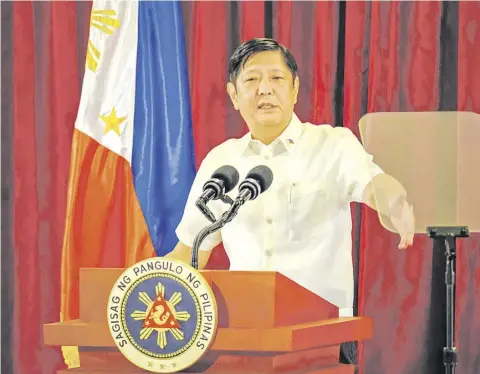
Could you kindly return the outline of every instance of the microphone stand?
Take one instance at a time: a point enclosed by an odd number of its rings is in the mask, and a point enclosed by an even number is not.
[[[446,374],[455,374],[455,369],[457,361],[457,357],[458,351],[455,345],[454,331],[455,327],[455,298],[456,243],[456,237],[469,237],[469,231],[467,227],[428,227],[427,230],[430,238],[437,239],[443,239],[445,248],[446,264],[445,276],[446,292],[446,345],[443,351],[443,361],[445,366]]]
[[[214,214],[208,209],[205,199],[201,198],[199,198],[196,202],[197,207],[201,212],[210,222],[214,223],[216,222],[216,218]],[[227,203],[225,204],[233,205],[234,201],[227,195],[222,194],[219,198],[222,202]]]
[[[198,252],[201,245],[207,236],[219,230],[229,222],[237,215],[239,208],[243,205],[246,200],[245,198],[238,198],[235,202],[227,196],[224,196],[229,199],[221,200],[231,204],[230,208],[224,213],[220,219],[214,222],[210,225],[203,228],[197,235],[194,240],[192,248],[191,266],[195,269],[198,269]]]

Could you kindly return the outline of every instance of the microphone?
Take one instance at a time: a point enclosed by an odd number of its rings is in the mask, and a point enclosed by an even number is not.
[[[221,219],[217,221],[212,221],[212,224],[202,229],[195,238],[192,248],[191,264],[193,268],[198,269],[198,252],[201,244],[207,236],[220,229],[233,219],[236,215],[239,209],[246,201],[256,199],[259,195],[267,190],[271,185],[273,181],[273,174],[270,168],[263,165],[259,165],[250,170],[245,179],[239,186],[239,195],[232,204],[229,210],[224,213]]]
[[[236,200],[242,204],[249,200],[255,200],[259,195],[267,190],[271,185],[273,181],[273,174],[270,168],[263,165],[259,165],[250,170],[246,177],[244,181],[242,181],[239,187],[239,195]]]
[[[239,193],[237,197],[229,210],[224,215],[225,222],[230,222],[236,215],[240,207],[247,201],[256,199],[259,195],[267,190],[271,185],[273,181],[273,174],[270,168],[264,165],[258,165],[249,171],[246,177],[239,185]]]
[[[229,197],[224,194],[229,193],[237,184],[239,180],[239,173],[235,168],[229,165],[224,165],[215,171],[207,182],[203,186],[203,194],[196,200],[196,205],[200,210],[211,222],[215,222],[216,219],[212,212],[207,208],[206,204],[211,200],[221,199],[223,201],[227,203],[233,203]]]

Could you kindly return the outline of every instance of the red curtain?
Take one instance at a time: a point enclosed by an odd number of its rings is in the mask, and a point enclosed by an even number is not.
[[[459,260],[457,266],[457,278],[458,290],[456,311],[457,317],[457,340],[462,360],[457,371],[468,373],[480,373],[480,351],[479,347],[480,327],[480,236],[477,232],[471,236],[471,239],[462,241],[459,247]],[[480,74],[478,68],[480,61],[480,31],[477,26],[480,19],[480,4],[476,2],[463,2],[459,5],[458,26],[458,110],[472,111],[480,114]]]
[[[296,110],[301,120],[347,126],[358,135],[357,122],[364,113],[373,111],[458,110],[480,111],[480,31],[475,23],[480,19],[480,4],[472,2],[273,2],[271,19],[263,2],[196,2],[182,2],[187,40],[197,165],[210,149],[228,138],[242,135],[246,129],[238,113],[233,110],[226,92],[228,58],[238,44],[248,38],[265,35],[266,30],[273,30],[272,36],[291,49],[299,64],[301,86]],[[10,146],[13,180],[10,186],[13,242],[11,267],[1,264],[10,273],[14,304],[10,332],[13,342],[11,359],[15,374],[52,374],[64,364],[59,350],[43,346],[42,325],[59,319],[60,287],[60,265],[72,134],[79,98],[88,31],[90,2],[35,2],[13,2],[11,40],[13,75],[11,103],[13,133]],[[359,346],[364,374],[437,374],[441,357],[429,348],[436,345],[432,331],[444,321],[434,312],[436,284],[432,280],[444,258],[432,249],[432,242],[424,235],[417,235],[414,247],[401,253],[397,248],[397,238],[384,230],[372,210],[353,205],[355,229],[352,234],[359,247],[359,271],[358,310],[374,319],[374,338]],[[480,264],[478,236],[474,235],[459,246],[457,301],[457,339],[460,356],[458,372],[472,374],[480,372]],[[214,251],[209,268],[227,268],[228,261],[221,246]]]
[[[480,61],[479,49],[480,35],[473,25],[480,15],[480,6],[474,3],[408,2],[402,4],[398,3],[375,2],[370,4],[362,3],[347,3],[346,22],[345,95],[345,123],[357,131],[355,124],[363,112],[389,111],[469,110],[479,112],[479,94],[472,91],[479,76],[471,63]],[[442,355],[444,332],[445,315],[443,310],[434,310],[445,306],[437,301],[444,299],[444,256],[440,248],[424,235],[417,235],[414,247],[404,253],[396,250],[398,238],[381,228],[376,213],[368,208],[363,210],[361,238],[359,302],[359,313],[374,317],[374,338],[361,345],[362,372],[370,374],[433,373],[443,372]],[[460,240],[457,270],[457,335],[456,344],[459,349],[458,372],[473,373],[480,371],[479,354],[480,303],[478,299],[480,287],[479,235],[473,234],[469,240]]]
[[[61,357],[58,350],[42,345],[42,324],[59,320],[60,292],[60,267],[70,153],[73,127],[80,96],[78,55],[77,22],[76,2],[39,3],[25,2],[14,2],[13,9],[13,118],[14,123],[13,146],[14,179],[13,184],[14,197],[13,206],[14,228],[14,296],[13,335],[14,373],[52,373],[61,367]]]

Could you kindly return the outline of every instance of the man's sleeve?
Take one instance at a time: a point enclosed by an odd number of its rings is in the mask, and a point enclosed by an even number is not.
[[[196,201],[201,195],[203,191],[203,186],[213,173],[219,167],[212,150],[202,162],[190,190],[182,218],[176,230],[176,235],[181,242],[193,248],[193,243],[196,236],[203,228],[211,224],[211,223],[200,211],[195,205]],[[222,241],[220,231],[218,231],[207,236],[200,246],[199,250],[207,251],[212,249]],[[218,219],[227,207],[225,204],[218,200],[214,201],[210,201],[207,206]]]
[[[374,177],[385,172],[373,161],[373,156],[366,152],[366,151],[355,135],[348,128],[338,128],[341,132],[339,140],[339,177],[341,185],[344,190],[345,199],[349,202],[363,202],[363,193],[365,188]]]

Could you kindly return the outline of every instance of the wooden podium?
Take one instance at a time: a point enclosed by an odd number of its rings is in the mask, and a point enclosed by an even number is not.
[[[354,374],[354,365],[339,365],[339,349],[342,342],[363,340],[372,337],[372,319],[362,317],[348,318],[338,318],[338,308],[308,291],[282,275],[274,272],[251,272],[217,271],[201,271],[212,288],[218,307],[219,322],[216,337],[209,351],[196,365],[183,372],[217,374],[271,374],[275,373],[290,374]],[[80,368],[61,370],[59,374],[79,373],[98,374],[114,373],[131,374],[148,372],[136,367],[119,352],[110,334],[107,322],[107,302],[112,286],[125,269],[80,269],[80,320],[69,321],[44,325],[44,344],[50,346],[79,346]]]

